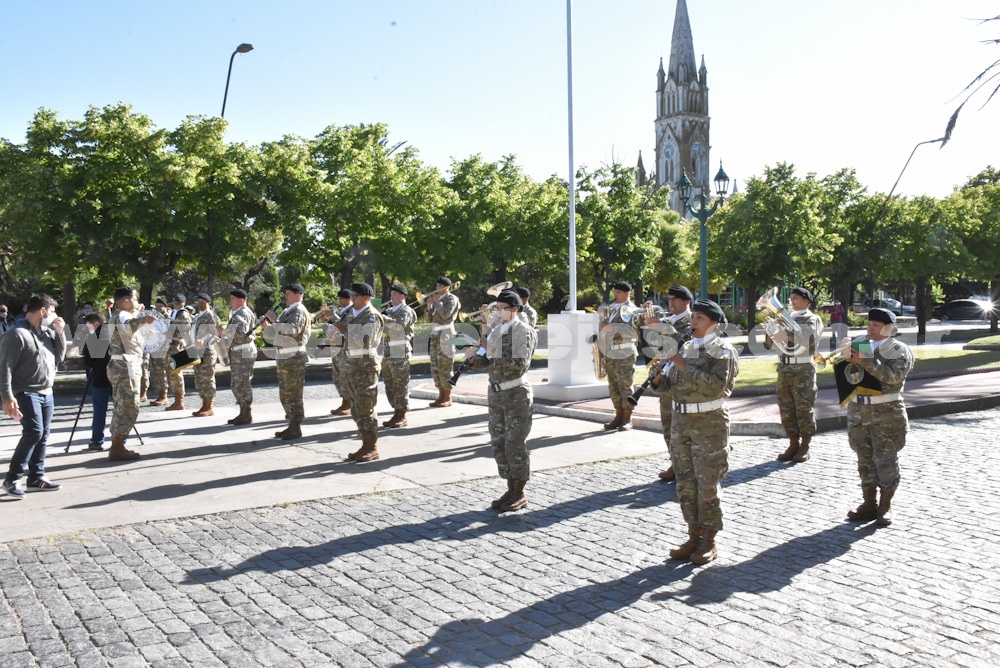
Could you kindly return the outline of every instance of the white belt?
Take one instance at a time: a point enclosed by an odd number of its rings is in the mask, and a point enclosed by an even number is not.
[[[242,351],[252,349],[250,348],[256,349],[256,345],[252,342],[248,342],[248,343],[236,345],[231,347],[230,350],[233,353],[241,352]]]
[[[631,342],[630,343],[616,344],[609,345],[609,349],[614,350],[621,350],[633,348],[635,344]]]
[[[432,328],[432,332],[436,332],[448,330],[454,332],[454,324],[445,324],[443,325],[437,325]]]
[[[345,353],[350,357],[377,356],[377,347],[372,348],[348,349]]]
[[[292,347],[284,347],[276,349],[280,355],[281,354],[304,352],[308,349],[303,344],[302,346]]]
[[[682,414],[686,414],[701,413],[721,409],[724,405],[724,399],[722,398],[712,401],[696,403],[673,402],[673,410]]]
[[[392,341],[387,341],[387,345],[391,347],[394,346],[398,347],[399,346],[404,346],[410,343],[406,340],[390,340]]]
[[[520,386],[525,380],[526,376],[522,376],[511,380],[496,383],[492,382],[489,383],[491,389],[495,391],[505,391]]]
[[[111,360],[122,361],[132,361],[137,360],[142,356],[135,354],[115,354],[111,356]]]
[[[779,359],[780,363],[785,364],[813,364],[813,358],[809,356],[790,357],[788,356],[780,356]]]
[[[863,395],[858,395],[855,399],[856,403],[864,405],[865,404],[870,404],[870,405],[886,403],[900,399],[902,394],[898,393],[893,393],[891,394],[884,394],[879,396]]]

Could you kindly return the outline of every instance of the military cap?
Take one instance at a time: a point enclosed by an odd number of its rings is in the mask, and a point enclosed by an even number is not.
[[[158,297],[155,301],[155,304],[161,304],[165,306],[167,306],[167,302],[165,298],[161,296],[162,297]]]
[[[811,304],[814,300],[813,294],[806,288],[800,286],[792,289],[790,294],[795,294],[801,297],[807,299]]]
[[[116,302],[121,299],[128,297],[130,298],[134,298],[134,290],[130,287],[124,286],[116,289],[114,293],[114,301]]]
[[[513,290],[523,299],[530,299],[531,295],[530,290],[526,287],[518,287]]]
[[[883,308],[871,308],[868,313],[868,320],[880,322],[886,324],[896,324],[896,315],[892,312]]]
[[[350,290],[345,288],[339,290],[337,294],[338,298],[345,299],[351,299],[355,294]]]
[[[197,295],[196,299],[198,300],[202,300],[206,302],[211,303],[212,301],[211,297],[206,293],[201,293]]]
[[[618,281],[613,283],[612,287],[614,290],[618,290],[626,292],[632,292],[632,286],[626,282],[622,281]]]
[[[436,284],[439,285],[448,286],[452,285],[452,280],[445,276],[439,276],[436,280]]]
[[[295,283],[290,283],[285,285],[283,291],[291,291],[297,294],[304,294],[305,288],[301,284]]]
[[[404,296],[408,296],[408,289],[403,285],[399,284],[395,284],[391,286],[390,290],[398,293]]]
[[[184,294],[178,293],[174,295],[173,300],[180,303],[186,303],[186,297]]]
[[[523,303],[520,296],[513,290],[503,290],[498,294],[496,301],[499,303],[503,303],[512,306],[523,307]]]
[[[230,292],[230,296],[236,297],[240,299],[247,299],[248,295],[246,291],[242,289],[239,288],[232,290]]]
[[[668,296],[679,298],[690,302],[694,301],[693,296],[689,289],[682,285],[674,285],[669,287],[667,291]]]
[[[705,299],[701,299],[694,302],[691,307],[692,312],[699,312],[704,314],[714,321],[719,322],[725,321],[725,316],[721,307],[713,301]]]
[[[364,296],[368,296],[370,297],[374,295],[374,291],[372,286],[366,283],[355,283],[351,285],[351,290],[354,294]]]

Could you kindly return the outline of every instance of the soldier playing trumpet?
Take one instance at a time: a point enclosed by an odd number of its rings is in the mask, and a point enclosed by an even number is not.
[[[430,339],[430,358],[433,381],[439,393],[437,399],[429,404],[433,407],[447,407],[452,405],[450,380],[454,371],[454,361],[451,340],[455,333],[454,323],[459,313],[461,306],[459,299],[450,292],[452,281],[443,275],[436,280],[436,290],[427,298],[427,311],[432,327]]]
[[[216,350],[213,344],[216,337],[216,331],[221,323],[211,304],[211,297],[204,293],[197,296],[196,303],[197,312],[192,322],[193,337],[196,345],[203,350],[200,364],[195,367],[194,372],[196,389],[202,400],[202,407],[192,414],[197,417],[214,416],[214,400],[216,393],[216,384],[215,371],[217,360]]]
[[[350,289],[340,289],[338,293],[338,307],[334,310],[329,309],[326,304],[321,305],[321,310],[316,319],[317,323],[327,323],[326,332],[327,340],[331,349],[331,371],[333,383],[341,399],[341,404],[329,412],[333,415],[348,415],[351,411],[351,401],[349,388],[346,375],[346,358],[344,354],[344,337],[335,326],[351,311],[353,294]]]
[[[385,354],[382,368],[386,395],[395,413],[381,425],[385,427],[402,427],[407,425],[408,397],[408,388],[410,377],[410,366],[416,314],[405,302],[408,291],[405,286],[395,284],[390,289],[390,304],[385,307],[383,314],[386,320],[384,333],[385,345]]]
[[[607,372],[610,397],[615,410],[615,416],[610,422],[603,425],[604,429],[626,431],[632,429],[631,418],[632,408],[626,400],[631,394],[637,356],[636,343],[638,337],[636,327],[640,319],[632,317],[638,312],[635,306],[630,300],[632,286],[622,280],[613,284],[614,301],[609,304],[602,304],[598,311],[600,318],[598,340],[599,350]]]
[[[255,314],[247,305],[247,292],[240,288],[230,291],[231,315],[226,329],[219,328],[215,331],[223,340],[223,344],[228,349],[231,373],[231,390],[241,411],[237,416],[228,420],[228,424],[237,425],[251,424],[253,420],[251,410],[253,399],[252,383],[254,366],[257,355],[257,348],[254,342],[254,331],[258,322]]]

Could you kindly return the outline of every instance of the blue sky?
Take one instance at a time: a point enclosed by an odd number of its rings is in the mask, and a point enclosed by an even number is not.
[[[80,119],[87,108],[125,101],[162,127],[173,128],[188,114],[216,115],[220,111],[230,53],[241,41],[254,44],[254,52],[236,56],[226,113],[230,140],[257,143],[290,134],[312,137],[329,124],[388,123],[392,139],[416,145],[425,161],[446,171],[452,159],[480,153],[490,161],[512,153],[534,178],[567,174],[566,0],[493,0],[273,1],[240,0],[92,2],[0,0],[0,136],[19,143],[36,109],[46,107],[69,119]],[[781,160],[822,176],[852,166],[869,189],[888,192],[916,142],[939,137],[963,87],[1000,53],[980,41],[1000,35],[1000,21],[980,28],[973,19],[998,15],[998,4],[991,0],[688,0],[697,59],[704,54],[709,76],[713,166],[722,160],[728,173],[740,182]],[[575,150],[577,166],[597,167],[614,159],[633,165],[641,149],[647,166],[652,165],[656,74],[660,58],[668,58],[676,0],[577,0],[573,3]],[[902,194],[943,196],[996,159],[1000,99],[979,111],[983,97],[965,108],[951,143],[942,150],[930,145],[919,150],[898,189]]]

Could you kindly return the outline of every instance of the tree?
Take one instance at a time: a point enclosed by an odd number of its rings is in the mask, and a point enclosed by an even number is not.
[[[821,268],[820,275],[825,278],[834,297],[846,306],[852,304],[854,288],[861,278],[868,278],[871,284],[874,280],[874,270],[885,247],[885,241],[875,233],[877,221],[883,211],[884,197],[867,195],[867,190],[858,180],[854,170],[845,168],[820,180],[821,198],[819,212],[828,236],[816,239],[815,243],[822,244],[831,251],[831,261]],[[869,276],[863,277],[862,272],[868,270]]]
[[[1000,230],[1000,172],[990,166],[972,178],[951,197],[960,200],[968,225],[963,232],[963,241],[966,249],[974,257],[972,274],[980,278],[990,281],[991,286],[990,295],[993,306],[990,316],[992,333],[996,334],[998,330],[998,308],[1000,308],[1000,236],[997,231]]]

